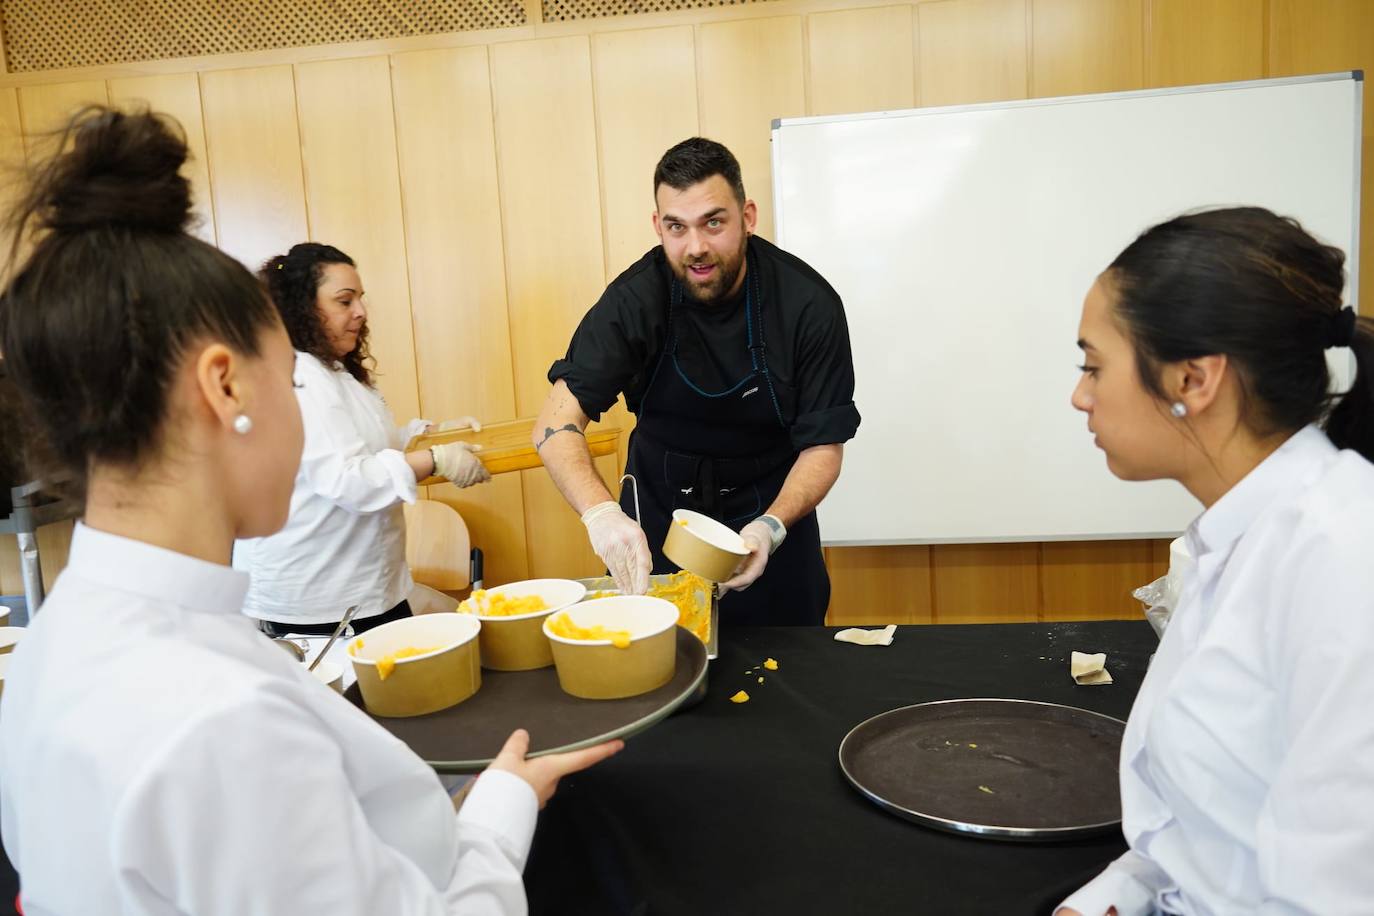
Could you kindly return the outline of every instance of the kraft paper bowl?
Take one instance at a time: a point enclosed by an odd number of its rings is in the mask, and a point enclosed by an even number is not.
[[[312,676],[338,693],[342,693],[343,667],[329,660],[323,660],[310,672]]]
[[[543,668],[553,664],[554,659],[548,639],[544,636],[543,623],[550,615],[582,600],[587,589],[582,583],[564,579],[536,579],[512,583],[485,590],[487,596],[504,595],[513,599],[537,595],[545,601],[546,609],[532,613],[508,616],[489,616],[473,613],[474,603],[470,597],[460,604],[459,611],[479,618],[482,623],[480,641],[482,666],[492,670],[521,671]]]
[[[673,604],[663,599],[645,596],[615,596],[578,604],[561,611],[558,616],[565,614],[579,627],[603,626],[610,630],[622,630],[630,632],[631,642],[627,648],[618,648],[609,640],[577,640],[556,635],[549,629],[554,617],[545,620],[544,631],[551,646],[560,686],[567,694],[584,699],[616,699],[634,696],[654,690],[671,680],[675,672],[678,610]]]
[[[21,627],[0,626],[0,655],[10,654],[25,632],[25,628]]]
[[[372,629],[349,641],[348,652],[365,706],[372,715],[384,717],[406,717],[423,715],[451,707],[471,697],[481,686],[478,634],[483,625],[476,616],[456,614],[429,614],[396,620]],[[376,660],[403,649],[432,647],[432,652],[395,660],[395,667],[384,680],[380,675]]]
[[[664,555],[678,566],[713,582],[729,580],[741,561],[750,553],[739,534],[718,521],[691,510],[677,509],[673,513],[663,548]]]

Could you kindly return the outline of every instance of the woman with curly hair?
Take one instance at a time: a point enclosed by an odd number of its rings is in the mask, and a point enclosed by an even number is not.
[[[431,425],[417,418],[398,428],[375,384],[368,351],[367,302],[362,281],[351,257],[331,245],[303,242],[268,260],[259,273],[297,351],[295,385],[305,427],[304,448],[286,525],[272,536],[237,542],[234,567],[250,572],[252,583],[243,608],[271,635],[332,632],[348,606],[359,605],[352,625],[357,633],[412,614],[406,597],[414,586],[405,562],[404,503],[415,502],[418,482],[435,473],[463,488],[490,479],[470,444],[460,442],[405,453],[405,444]],[[447,425],[480,426],[474,418],[466,417]]]

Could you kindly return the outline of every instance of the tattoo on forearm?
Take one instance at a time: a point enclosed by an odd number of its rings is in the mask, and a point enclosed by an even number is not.
[[[559,428],[546,427],[544,436],[536,447],[537,452],[554,435],[561,432],[571,432],[585,437],[583,432],[574,423],[569,423]]]

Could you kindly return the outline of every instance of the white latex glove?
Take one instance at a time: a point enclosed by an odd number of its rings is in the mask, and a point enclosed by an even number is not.
[[[591,507],[582,515],[581,520],[587,528],[590,542],[593,549],[606,565],[619,590],[625,595],[641,595],[647,593],[652,563],[647,539],[641,527],[624,513],[618,503],[609,500]]]
[[[740,532],[741,537],[750,550],[750,554],[741,560],[732,577],[718,586],[721,595],[733,590],[743,590],[753,583],[763,574],[772,550],[772,531],[767,523],[756,519],[745,526]]]
[[[446,421],[439,425],[437,431],[442,432],[453,430],[469,428],[476,432],[480,432],[482,428],[481,424],[475,417],[469,416],[464,416]]]
[[[431,421],[424,419],[417,418],[409,420],[401,429],[401,438],[403,443],[408,443],[418,436],[430,431],[433,425]]]
[[[463,488],[490,480],[491,476],[475,453],[482,446],[460,441],[431,447],[430,451],[433,457],[435,466],[435,474],[448,480],[457,486]]]

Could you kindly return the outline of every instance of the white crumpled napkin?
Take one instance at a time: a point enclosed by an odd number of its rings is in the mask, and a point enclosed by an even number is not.
[[[868,630],[860,628],[849,628],[837,632],[833,638],[837,641],[847,642],[859,645],[879,645],[886,646],[891,644],[896,629],[896,625],[889,625],[881,629],[875,630]]]
[[[1110,674],[1105,668],[1106,653],[1090,654],[1074,651],[1071,654],[1070,673],[1076,684],[1086,686],[1112,684],[1113,680]]]

